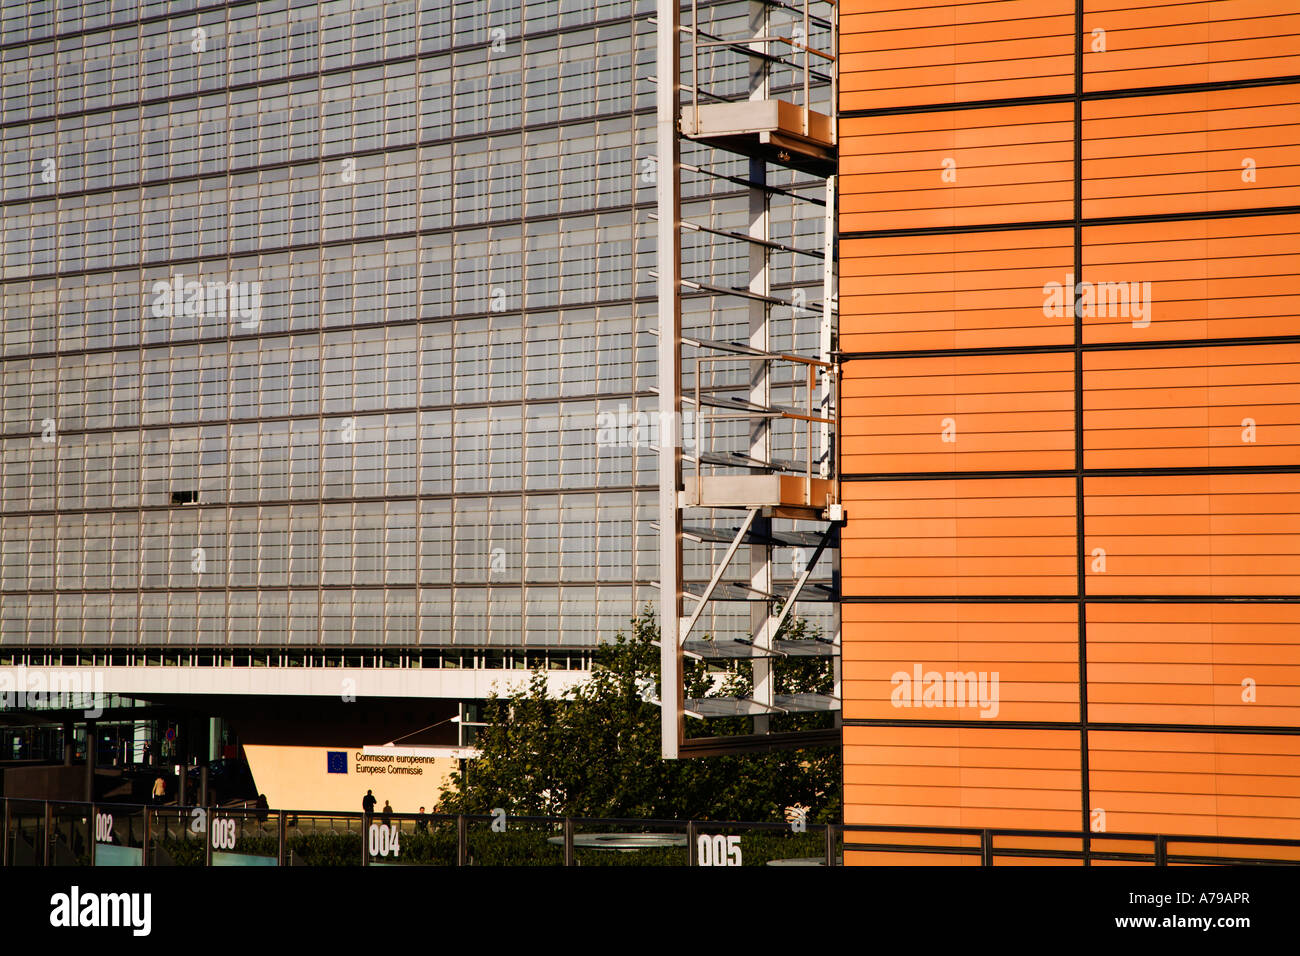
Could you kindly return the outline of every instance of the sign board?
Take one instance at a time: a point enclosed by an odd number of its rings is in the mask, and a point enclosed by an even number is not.
[[[142,848],[111,844],[97,843],[95,849],[95,866],[142,866]]]

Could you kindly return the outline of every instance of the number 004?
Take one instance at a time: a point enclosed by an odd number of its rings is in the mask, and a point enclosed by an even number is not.
[[[400,851],[400,832],[397,825],[371,824],[368,835],[369,851],[370,856],[375,857],[399,856]]]

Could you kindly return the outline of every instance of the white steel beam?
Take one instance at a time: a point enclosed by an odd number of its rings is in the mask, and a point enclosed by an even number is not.
[[[679,0],[657,0],[656,132],[657,154],[657,295],[659,326],[657,349],[659,404],[659,499],[660,571],[659,616],[661,659],[661,745],[663,758],[677,759],[684,737],[683,658],[680,639],[683,585],[681,518],[678,496],[681,480],[682,420],[681,415],[681,319],[679,293],[680,263],[680,206],[678,117],[680,94],[679,33],[680,19]]]

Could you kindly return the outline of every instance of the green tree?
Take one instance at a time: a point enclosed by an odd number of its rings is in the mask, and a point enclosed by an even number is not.
[[[512,815],[782,821],[786,807],[796,804],[808,807],[811,822],[838,822],[841,804],[840,754],[837,746],[665,761],[660,756],[659,666],[658,626],[648,606],[634,621],[631,637],[620,632],[613,642],[599,647],[590,677],[558,698],[548,695],[544,673],[535,670],[527,686],[485,702],[485,726],[476,741],[481,754],[442,792],[437,810],[443,813],[487,813],[499,806]],[[773,669],[781,692],[829,692],[831,679],[827,658],[795,657],[779,661]],[[751,679],[742,666],[726,674],[715,692],[713,674],[698,664],[686,670],[688,698],[747,694]],[[737,733],[747,729],[742,717],[702,723],[691,720],[690,735]],[[784,640],[817,639],[821,636],[804,620],[792,618],[779,636]],[[816,726],[827,714],[787,714],[774,730]]]

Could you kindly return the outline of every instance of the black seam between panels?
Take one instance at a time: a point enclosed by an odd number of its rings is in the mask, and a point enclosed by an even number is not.
[[[1162,732],[1294,736],[1300,736],[1300,727],[1253,725],[1150,724],[1138,723],[1095,722],[1085,724],[1069,721],[994,721],[975,719],[957,720],[845,718],[842,723],[847,727],[901,727],[954,728],[994,727],[1010,729],[1124,731],[1131,732]]]
[[[859,360],[873,360],[936,357],[953,357],[991,355],[1067,354],[1076,350],[1076,346],[1063,345],[994,346],[900,350],[894,351],[865,351],[840,353],[837,357],[841,363]],[[1225,347],[1300,343],[1300,335],[1277,335],[1215,338],[1211,339],[1175,339],[1134,343],[1112,342],[1085,343],[1081,346],[1082,352],[1125,351]]]
[[[1300,205],[1289,205],[1237,209],[1144,214],[1124,216],[1084,218],[1080,220],[1082,227],[1170,222],[1188,222],[1225,219],[1300,214]],[[1062,220],[906,228],[847,231],[841,233],[841,239],[895,238],[908,236],[949,235],[989,232],[1059,229],[1071,228],[1076,224],[1074,219]]]
[[[1205,475],[1300,474],[1300,463],[1293,465],[1269,466],[1210,466],[1153,468],[1120,468],[1048,469],[1017,471],[924,472],[898,473],[844,474],[840,480],[847,482],[964,480],[1018,478],[1052,478],[1069,477],[1078,474],[1088,477],[1167,477]]]
[[[1067,93],[909,106],[848,110],[840,111],[840,120],[935,112],[951,112],[1024,106],[1071,103],[1077,100],[1086,101],[1209,92],[1261,87],[1293,85],[1300,83],[1300,75],[1282,75],[1282,76],[1159,86],[1090,91],[1081,94]],[[1081,66],[1081,57],[1075,62]]]
[[[1079,599],[1073,594],[987,595],[841,595],[841,602],[848,604],[1048,604],[1076,603]],[[1088,596],[1088,604],[1156,604],[1161,603],[1184,604],[1300,604],[1300,595],[1168,595],[1115,594]]]
[[[1087,562],[1084,482],[1083,367],[1083,349],[1084,327],[1080,285],[1073,288],[1073,338],[1076,543],[1077,651],[1080,734],[1081,831],[1089,833],[1091,804],[1089,762],[1087,661]],[[1084,0],[1075,0],[1075,36],[1073,118],[1073,269],[1076,283],[1083,281],[1083,36]],[[1083,864],[1090,865],[1089,840],[1086,835],[1083,840]]]

